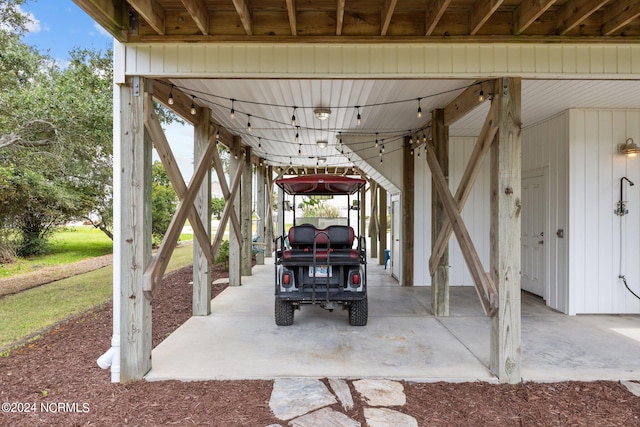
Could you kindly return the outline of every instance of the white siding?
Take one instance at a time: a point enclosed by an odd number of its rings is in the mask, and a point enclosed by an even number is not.
[[[619,196],[621,178],[625,176],[640,185],[640,160],[629,160],[617,154],[617,147],[628,138],[640,141],[640,110],[570,110],[569,158],[570,208],[569,222],[571,231],[569,264],[570,314],[585,313],[640,313],[640,302],[627,291],[619,278],[620,264],[630,286],[636,293],[640,293],[640,199],[638,186],[630,187],[625,185],[625,198],[628,202],[629,214],[621,218],[614,213]]]
[[[128,75],[193,78],[214,76],[236,78],[250,77],[357,78],[477,78],[500,75],[528,78],[610,78],[617,79],[636,78],[640,71],[640,46],[636,44],[595,45],[555,44],[506,44],[422,43],[322,44],[220,43],[222,44],[126,44],[125,70]]]

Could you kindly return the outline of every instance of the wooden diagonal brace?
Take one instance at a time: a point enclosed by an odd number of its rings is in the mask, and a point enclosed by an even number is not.
[[[217,147],[215,143],[210,143],[204,152],[196,168],[190,184],[179,203],[175,213],[164,237],[157,255],[152,258],[143,275],[143,290],[148,298],[152,298],[154,290],[164,273],[177,243],[180,234],[189,213],[194,211],[193,204],[203,181],[209,170],[212,159],[214,153],[217,153]]]
[[[484,270],[482,264],[467,229],[461,216],[457,205],[450,191],[445,177],[436,158],[433,143],[427,142],[427,148],[426,153],[427,161],[431,170],[436,189],[443,203],[444,208],[450,220],[454,232],[458,241],[464,258],[475,284],[478,295],[485,314],[490,317],[496,314],[498,301],[497,295],[497,291],[490,276]]]
[[[222,193],[226,203],[228,205],[233,203],[233,197],[235,197],[235,191],[230,192],[224,173],[222,162],[217,150],[213,157],[214,168],[217,174]],[[232,224],[232,228],[241,246],[243,240],[241,234],[241,227],[235,211],[231,210],[229,215]],[[244,164],[243,162],[238,162],[242,164],[241,169],[243,168]],[[224,227],[219,227],[219,229],[224,230]],[[218,251],[215,249],[214,254]]]
[[[498,129],[495,123],[495,114],[496,108],[494,103],[492,103],[484,124],[459,185],[454,198],[460,212],[461,212],[470,194],[476,179],[481,169],[484,158],[489,151]],[[446,217],[439,232],[429,260],[429,267],[431,275],[434,275],[440,261],[447,247],[451,234],[453,231],[450,220]]]
[[[244,162],[240,162],[233,178],[229,197],[226,201],[226,203],[222,213],[217,232],[213,242],[212,251],[216,255],[222,242],[222,240],[227,223],[230,217],[233,219],[235,215],[235,211],[233,207],[234,200],[240,186],[244,166]],[[239,227],[234,227],[237,236],[239,232]],[[240,238],[238,240],[242,245],[242,239]],[[225,182],[225,188],[226,186],[226,180]]]
[[[177,165],[177,162],[170,147],[160,123],[154,110],[150,94],[145,101],[145,117],[144,124],[152,139],[153,143],[179,199],[183,199],[186,192],[187,188],[182,175]],[[207,260],[210,264],[214,264],[215,262],[211,249],[211,244],[209,235],[206,230],[202,221],[195,208],[192,205],[189,215],[189,221],[193,228],[195,237],[200,245]],[[209,144],[216,143],[210,137]]]

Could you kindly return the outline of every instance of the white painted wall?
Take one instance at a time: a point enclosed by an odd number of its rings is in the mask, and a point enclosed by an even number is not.
[[[622,270],[631,288],[640,295],[640,159],[629,160],[617,153],[617,146],[629,138],[640,141],[640,110],[583,110],[575,109],[569,111],[570,128],[569,137],[569,221],[571,231],[569,245],[570,314],[587,313],[640,313],[640,301],[628,292],[618,278],[621,260]],[[619,197],[620,179],[625,175],[637,185],[626,189],[629,214],[621,218],[613,214]]]

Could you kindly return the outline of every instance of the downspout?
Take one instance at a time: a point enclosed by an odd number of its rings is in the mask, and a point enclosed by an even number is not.
[[[111,383],[120,383],[120,310],[121,300],[120,296],[121,286],[120,278],[121,268],[121,253],[120,249],[121,231],[120,215],[121,211],[121,157],[120,152],[121,148],[120,99],[120,89],[118,83],[124,82],[124,74],[117,71],[124,71],[124,47],[118,41],[114,41],[114,73],[113,96],[113,221],[113,297],[113,331],[111,341],[111,347],[97,359],[98,366],[103,369],[111,368]]]

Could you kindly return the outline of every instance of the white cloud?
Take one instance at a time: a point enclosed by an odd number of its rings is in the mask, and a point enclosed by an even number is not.
[[[99,34],[103,36],[111,38],[113,36],[108,32],[101,26],[97,23],[94,22],[94,27],[98,33]]]
[[[38,33],[44,30],[46,31],[50,30],[41,26],[40,20],[38,20],[33,13],[23,11],[19,6],[18,8],[20,12],[26,19],[25,26],[27,31],[31,33]]]

